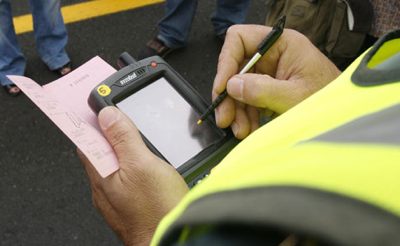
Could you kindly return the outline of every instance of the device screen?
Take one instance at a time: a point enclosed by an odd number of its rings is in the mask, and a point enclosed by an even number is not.
[[[200,126],[196,124],[199,116],[193,109],[189,103],[173,88],[163,76],[161,78],[152,83],[119,102],[115,104],[122,111],[133,121],[141,132],[166,159],[176,168],[177,168],[203,150],[224,137],[224,133],[219,129],[208,122],[204,122]]]

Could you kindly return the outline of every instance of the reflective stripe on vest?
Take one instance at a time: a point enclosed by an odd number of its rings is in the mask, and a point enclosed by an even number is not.
[[[400,186],[400,148],[399,144],[400,124],[394,123],[399,121],[400,86],[398,73],[400,64],[392,64],[400,50],[400,30],[386,36],[363,58],[359,58],[338,78],[320,91],[252,134],[238,145],[213,171],[209,177],[189,193],[174,210],[169,213],[160,224],[153,239],[153,245],[174,242],[180,237],[189,236],[196,226],[228,223],[231,218],[235,223],[256,221],[261,224],[268,224],[281,228],[312,233],[334,242],[370,245],[386,238],[394,241],[386,240],[383,246],[398,243],[399,237],[396,232],[400,230],[400,195],[398,191]],[[371,81],[361,73],[366,70],[369,75],[382,66],[387,76],[380,83]],[[361,82],[362,78],[366,79],[367,86]],[[298,208],[292,204],[305,204]],[[366,69],[360,68],[361,65],[370,66]],[[249,213],[243,213],[244,208],[248,209]],[[379,134],[376,129],[384,129]],[[279,213],[279,208],[284,208],[283,212]]]
[[[400,146],[400,104],[394,106],[376,113],[361,117],[361,118],[332,130],[317,137],[313,140],[319,141],[336,142],[358,143],[381,144],[396,145]]]

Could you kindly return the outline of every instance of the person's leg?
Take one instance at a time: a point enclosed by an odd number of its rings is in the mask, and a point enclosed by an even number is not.
[[[212,15],[211,20],[214,26],[214,29],[217,36],[224,36],[227,30],[231,25],[244,23],[250,4],[250,0],[217,0],[217,6],[216,10]]]
[[[46,64],[50,70],[57,70],[70,62],[70,60],[65,50],[68,38],[66,28],[64,24],[60,9],[60,0],[30,0],[34,25],[34,32],[37,49],[42,60]]]
[[[166,0],[166,12],[165,16],[161,19],[158,25],[159,29],[159,33],[157,38],[164,42],[164,44],[170,48],[178,48],[186,46],[195,12],[197,7],[197,0]]]
[[[12,85],[13,83],[5,75],[23,75],[25,70],[26,61],[19,47],[15,32],[14,26],[12,20],[11,6],[9,0],[0,0],[0,84],[3,86]]]

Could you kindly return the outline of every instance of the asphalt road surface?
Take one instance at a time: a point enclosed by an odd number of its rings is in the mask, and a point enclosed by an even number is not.
[[[90,191],[84,171],[76,155],[74,146],[48,118],[24,95],[14,98],[10,97],[2,90],[0,96],[0,245],[122,245],[118,239],[108,227],[92,205]],[[115,67],[115,60],[121,52],[127,51],[136,56],[143,45],[155,34],[157,21],[163,16],[163,3],[72,23],[67,25],[69,36],[68,51],[75,67],[80,65],[97,55]],[[199,1],[199,6],[193,25],[188,47],[170,55],[166,60],[179,72],[203,95],[206,100],[210,100],[212,81],[216,71],[216,64],[221,44],[214,35],[209,17],[215,6],[215,1]],[[29,32],[18,36],[20,44],[28,61],[26,75],[43,85],[57,78],[55,74],[49,71],[39,58],[34,47],[33,33]],[[262,24],[265,16],[265,8],[264,1],[253,1],[246,22]],[[14,9],[14,17],[29,13],[27,1],[14,0],[12,4]],[[83,1],[75,0],[63,1],[63,5],[70,5]]]

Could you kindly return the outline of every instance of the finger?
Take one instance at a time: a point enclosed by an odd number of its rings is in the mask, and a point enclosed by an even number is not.
[[[256,108],[251,106],[247,106],[246,109],[246,113],[248,117],[250,125],[250,132],[252,132],[259,128],[259,112]]]
[[[145,145],[141,137],[139,132],[130,119],[121,112],[121,111],[114,107],[106,107],[100,111],[98,118],[100,126],[105,136],[111,145],[115,152],[119,161],[120,167],[121,169],[125,168],[124,165],[129,162],[133,159],[146,156],[146,154],[150,152]]]
[[[217,73],[214,81],[213,92],[220,94],[225,89],[227,80],[235,74],[238,74],[240,66],[246,58],[250,58],[256,51],[258,45],[262,39],[271,28],[253,25],[236,25],[229,28],[226,35],[226,38],[219,57],[217,69]],[[254,30],[251,32],[247,31],[250,29]]]
[[[104,194],[104,193],[92,189],[92,202],[94,206],[103,216],[109,226],[113,229],[115,233],[117,233],[119,237],[121,237],[124,230],[124,224],[120,216],[107,198]]]
[[[297,99],[302,91],[302,86],[296,85],[296,81],[278,80],[273,78],[268,75],[250,74],[244,74],[242,75],[237,75],[233,77],[228,81],[227,90],[229,95],[233,98],[241,102],[257,107],[264,108],[268,108],[279,113],[282,113],[292,106]]]
[[[99,175],[93,166],[87,158],[80,149],[77,149],[77,152],[78,156],[83,164],[86,171],[87,175],[89,178],[90,185],[92,193],[92,201],[94,206],[100,211],[105,207],[110,206],[109,202],[108,201],[104,196],[102,185],[104,179]]]
[[[215,110],[216,123],[218,127],[222,128],[226,128],[229,127],[235,118],[235,103],[233,99],[228,96],[229,97],[225,98]]]
[[[83,165],[89,179],[92,189],[100,189],[103,178],[100,176],[94,167],[91,163],[83,153],[80,149],[77,149],[77,153],[79,158],[80,158],[81,162]]]
[[[249,119],[246,113],[246,106],[239,102],[236,102],[236,108],[235,119],[231,126],[233,132],[237,139],[244,139],[245,137],[249,135],[251,127],[250,124]]]
[[[104,193],[97,190],[92,189],[92,201],[93,205],[101,215],[102,215],[106,222],[111,228],[120,238],[124,240],[123,237],[124,233],[122,232],[126,231],[125,225],[122,220],[120,215],[104,194]]]

